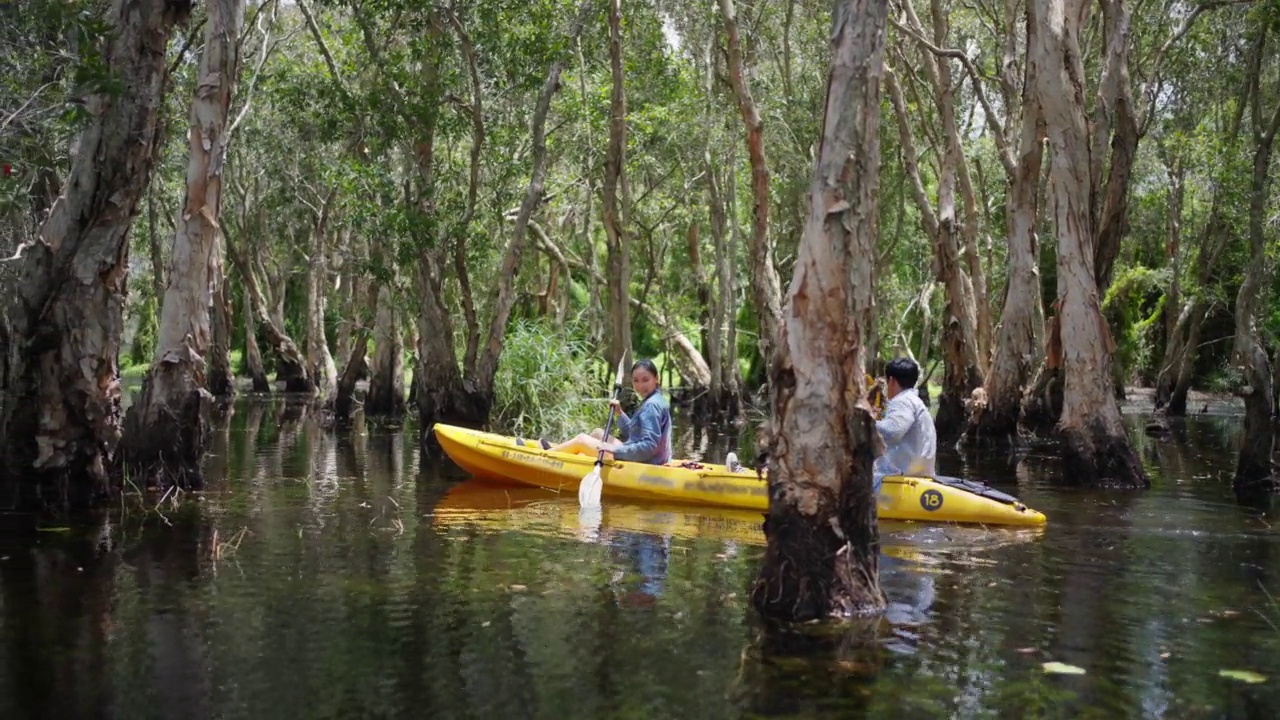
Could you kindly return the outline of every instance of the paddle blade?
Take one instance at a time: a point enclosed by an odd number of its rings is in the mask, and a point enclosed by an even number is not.
[[[596,506],[592,507],[581,507],[579,511],[577,537],[584,542],[598,542],[600,538],[600,530],[602,522],[602,508]]]
[[[580,507],[595,507],[599,506],[602,492],[602,481],[600,473],[600,465],[595,465],[589,474],[585,476],[581,482],[578,489],[578,496]]]
[[[615,385],[615,390],[622,386],[625,371],[623,361],[624,360],[620,359],[616,370]]]

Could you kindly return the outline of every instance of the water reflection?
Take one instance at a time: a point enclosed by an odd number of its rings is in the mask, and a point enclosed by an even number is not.
[[[1232,466],[1236,427],[1229,417],[1192,418],[1159,439],[1142,434],[1142,418],[1128,418],[1154,485],[1148,492],[1106,493],[1054,488],[1055,461],[1042,449],[1011,456],[941,456],[940,471],[979,477],[1012,489],[1051,518],[1046,529],[1026,531],[883,522],[882,583],[891,606],[883,619],[819,635],[761,623],[745,602],[763,549],[758,513],[608,502],[596,517],[580,515],[575,497],[460,480],[456,468],[421,459],[414,433],[356,418],[350,428],[326,431],[296,401],[274,398],[238,402],[219,421],[206,471],[209,490],[143,511],[132,506],[71,528],[34,527],[32,519],[0,515],[0,718],[305,717],[739,717],[746,714],[881,717],[1272,717],[1280,678],[1280,610],[1265,591],[1280,593],[1275,522],[1266,511],[1238,506],[1220,476]],[[683,453],[716,460],[730,449],[751,452],[738,439],[690,429],[676,439]],[[1252,670],[1267,678],[1255,686],[1218,676],[1221,669]],[[1081,667],[1084,676],[1046,676],[1041,664],[1051,660]]]

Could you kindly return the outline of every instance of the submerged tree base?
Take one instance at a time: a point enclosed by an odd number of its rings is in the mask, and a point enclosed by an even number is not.
[[[971,409],[971,414],[959,441],[965,448],[1010,448],[1019,445],[1021,440],[1019,421],[1019,414],[1016,408],[1012,411],[987,409]]]
[[[708,392],[704,392],[692,398],[681,398],[672,393],[673,404],[680,406],[687,406],[690,420],[695,423],[725,424],[737,421],[743,415],[742,404],[742,398],[736,393],[731,394],[725,393],[722,397],[718,398]]]
[[[810,487],[805,490],[819,499],[812,515],[801,512],[802,503],[779,497],[770,498],[770,509],[763,526],[769,541],[763,565],[752,591],[752,601],[757,610],[765,616],[799,622],[821,619],[871,617],[882,613],[886,605],[886,599],[878,584],[879,541],[874,519],[871,523],[871,537],[853,537],[856,526],[850,519],[861,515],[874,514],[874,507],[857,507],[853,478],[846,478],[840,498],[834,497],[828,488]]]
[[[1060,369],[1047,370],[1042,367],[1035,379],[1030,390],[1025,394],[1022,405],[1020,419],[1021,425],[1033,431],[1047,431],[1056,427],[1059,421],[1064,401],[1063,375]]]
[[[149,372],[143,391],[127,414],[124,436],[117,450],[116,463],[120,485],[131,484],[141,489],[152,487],[167,488],[197,489],[203,486],[201,462],[211,434],[209,416],[213,406],[213,396],[194,383],[184,382],[182,389],[175,393],[171,381],[181,380],[179,370],[174,366],[163,364]],[[161,380],[160,374],[170,374],[168,381]]]
[[[434,387],[427,388],[419,386],[416,393],[416,398],[422,432],[429,437],[432,425],[438,422],[460,425],[466,427],[482,427],[488,422],[493,404],[493,393],[469,392],[464,388]]]
[[[1150,482],[1126,435],[1117,436],[1100,423],[1091,423],[1082,428],[1059,427],[1062,438],[1063,483],[1096,487],[1140,489],[1150,487]]]

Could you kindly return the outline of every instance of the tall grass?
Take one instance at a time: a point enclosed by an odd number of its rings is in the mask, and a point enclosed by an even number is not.
[[[491,420],[496,429],[527,437],[544,437],[555,442],[604,424],[607,413],[607,397],[611,388],[598,386],[593,369],[592,350],[586,342],[569,331],[558,331],[538,321],[518,320],[507,333],[495,384],[495,402]]]

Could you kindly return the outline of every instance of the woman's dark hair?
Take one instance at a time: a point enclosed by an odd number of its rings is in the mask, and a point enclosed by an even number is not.
[[[653,361],[647,358],[636,361],[631,368],[631,372],[633,372],[637,369],[644,369],[656,379],[658,380],[658,384],[661,385],[661,378]]]
[[[919,369],[916,363],[909,358],[898,358],[889,362],[885,367],[885,376],[896,380],[903,389],[914,388],[919,378]]]

